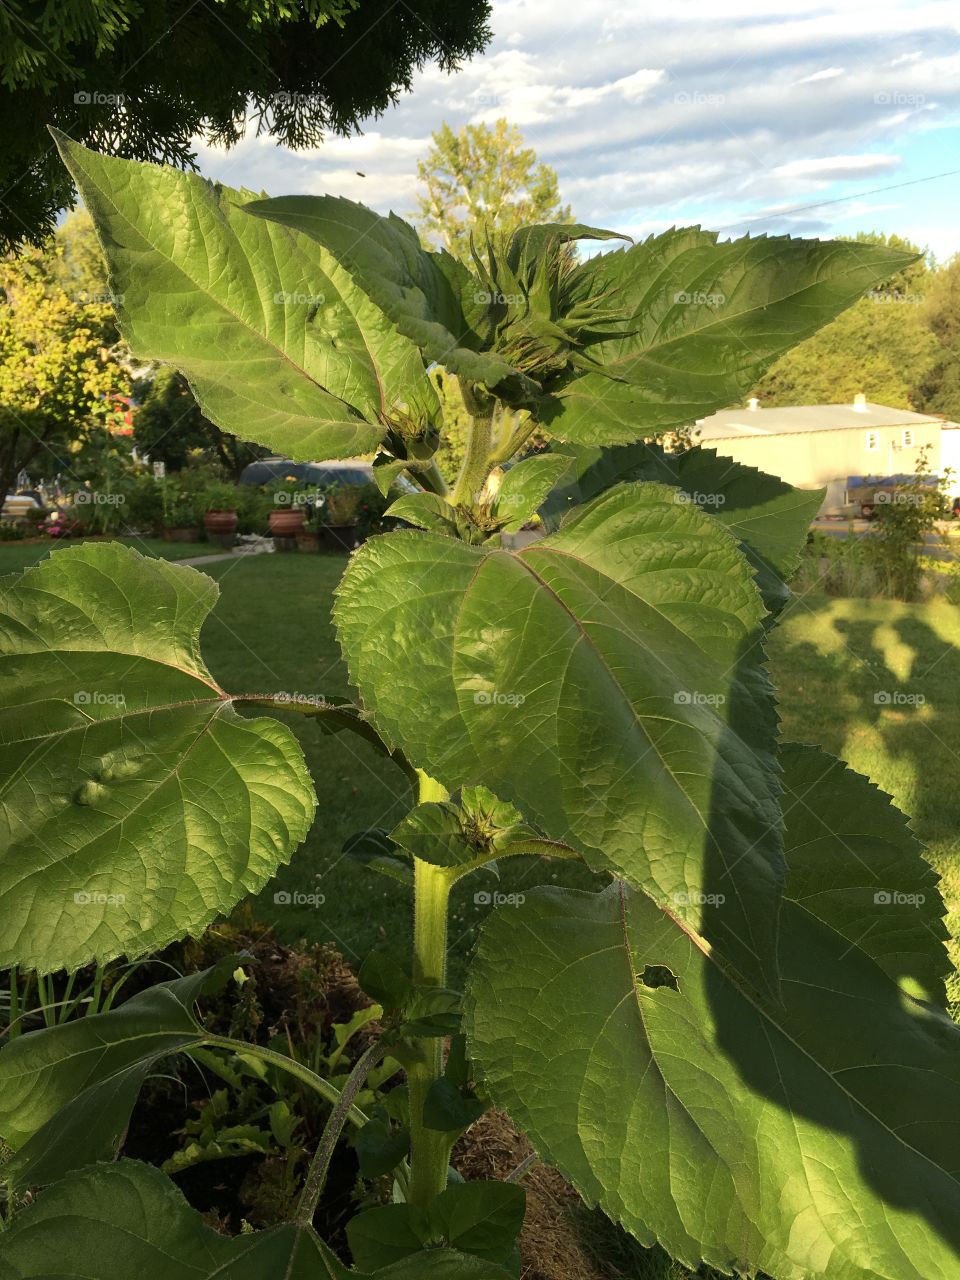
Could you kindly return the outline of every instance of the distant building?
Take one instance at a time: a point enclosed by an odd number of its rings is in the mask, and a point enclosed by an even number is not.
[[[852,404],[761,408],[755,399],[745,408],[723,410],[697,422],[699,442],[737,461],[775,475],[800,488],[827,487],[823,513],[843,510],[847,503],[848,481],[854,477],[878,478],[916,473],[919,451],[928,446],[926,472],[940,474],[952,468],[950,494],[960,494],[960,426],[943,418],[870,403],[860,394]]]

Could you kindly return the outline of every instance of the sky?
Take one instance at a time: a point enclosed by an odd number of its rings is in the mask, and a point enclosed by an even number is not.
[[[362,136],[329,139],[319,148],[294,154],[265,137],[249,137],[230,153],[201,146],[198,163],[207,176],[279,195],[297,192],[339,194],[409,218],[417,204],[416,166],[437,127],[507,118],[559,177],[561,195],[579,221],[643,237],[675,225],[702,224],[726,235],[784,233],[825,238],[865,230],[896,231],[945,260],[960,250],[960,6],[956,0],[765,0],[685,0],[669,5],[625,0],[576,4],[569,0],[494,0],[491,21],[494,37],[484,53],[450,75],[428,65],[395,107],[365,124]],[[952,176],[917,182],[956,169]]]

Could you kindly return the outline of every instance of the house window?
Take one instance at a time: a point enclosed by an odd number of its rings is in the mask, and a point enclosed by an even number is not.
[[[914,434],[912,429],[903,429],[901,435],[901,444],[903,448],[914,448]]]
[[[866,447],[867,451],[875,451],[879,449],[879,433],[876,431],[868,431],[866,434]]]

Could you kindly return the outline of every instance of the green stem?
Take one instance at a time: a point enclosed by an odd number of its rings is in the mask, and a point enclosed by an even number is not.
[[[338,1101],[328,1118],[306,1177],[297,1210],[297,1221],[303,1225],[311,1225],[325,1183],[332,1155],[348,1118],[352,1103],[370,1071],[384,1055],[382,1042],[376,1042],[367,1048],[355,1064],[345,1084]]]
[[[476,502],[490,469],[490,457],[493,439],[493,425],[497,401],[488,398],[481,400],[466,382],[460,382],[460,394],[468,417],[467,446],[463,462],[455,484],[451,499],[453,505],[471,506]]]
[[[521,418],[521,422],[502,445],[494,450],[490,458],[490,467],[502,465],[510,460],[534,432],[538,424],[532,414],[527,414],[525,418]]]
[[[234,1053],[255,1057],[287,1072],[308,1085],[335,1107],[339,1105],[342,1095],[338,1088],[302,1064],[289,1057],[264,1047],[222,1036],[205,1035],[196,1043],[229,1050]],[[347,1112],[347,1117],[357,1128],[367,1123],[369,1117],[359,1108],[351,1104]]]
[[[431,459],[429,466],[422,471],[417,471],[412,478],[417,481],[426,489],[444,498],[448,498],[450,490],[435,460]]]
[[[437,1037],[423,1040],[424,1054],[422,1060],[410,1064],[407,1074],[410,1110],[411,1150],[410,1203],[425,1209],[446,1186],[452,1139],[448,1134],[426,1128],[423,1123],[424,1106],[431,1087],[443,1072],[443,1041]],[[447,922],[450,891],[454,880],[449,871],[415,857],[413,979],[419,985],[445,986],[446,978]],[[438,783],[420,770],[419,803],[446,801],[448,792]]]

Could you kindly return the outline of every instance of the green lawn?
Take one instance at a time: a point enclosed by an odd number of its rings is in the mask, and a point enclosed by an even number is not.
[[[960,791],[957,781],[960,746],[960,609],[943,601],[920,604],[807,597],[795,601],[771,639],[770,656],[786,738],[819,744],[841,756],[891,794],[912,819],[942,877],[953,933],[960,934]],[[394,882],[358,868],[340,854],[345,838],[364,827],[395,825],[411,800],[404,776],[352,735],[324,736],[316,725],[292,713],[288,719],[300,736],[319,794],[318,815],[307,841],[256,905],[284,941],[334,939],[351,961],[357,962],[371,945],[384,938],[402,948],[410,937],[410,903],[407,891]],[[222,598],[203,633],[203,651],[216,677],[230,692],[277,692],[346,695],[345,673],[329,616],[333,590],[346,563],[341,556],[278,555],[213,563],[207,571],[221,582]],[[547,870],[534,859],[511,859],[501,867],[503,891],[516,893],[546,877],[586,887],[593,878],[576,864],[559,863]],[[455,900],[452,930],[454,980],[477,926],[488,908],[472,901],[475,893],[494,884],[472,877]],[[46,552],[45,546],[0,545],[0,572],[9,571]],[[326,902],[318,909],[274,903],[273,894],[281,889],[323,894]],[[165,556],[202,553],[204,545],[157,542],[139,546]]]
[[[945,602],[910,605],[895,602],[805,598],[795,601],[771,642],[771,665],[778,688],[785,737],[822,745],[871,777],[909,813],[943,879],[948,903],[960,905],[960,788],[956,782],[960,757],[960,609]],[[259,911],[274,922],[281,937],[333,937],[353,961],[381,937],[404,946],[409,934],[410,905],[405,891],[396,883],[357,868],[339,854],[345,836],[370,825],[388,827],[398,820],[410,798],[402,775],[350,735],[323,736],[317,727],[292,715],[318,785],[320,810],[307,843],[280,874],[279,887],[325,894],[326,903],[318,909],[274,905],[271,892],[260,897]],[[227,689],[346,694],[345,674],[329,617],[331,594],[345,562],[339,557],[293,555],[215,564],[209,570],[222,584],[223,600],[205,632],[205,652],[216,675]],[[482,882],[470,879],[456,901],[453,925],[454,973],[486,908],[472,901]],[[512,860],[501,867],[505,892],[521,891],[544,874],[536,860]],[[577,866],[562,862],[546,874],[564,882],[587,886],[592,878]],[[960,916],[950,921],[960,933]]]
[[[819,745],[842,757],[888,792],[910,817],[914,831],[927,847],[927,856],[940,873],[948,911],[947,924],[955,940],[954,961],[960,967],[960,635],[960,608],[943,600],[909,605],[897,601],[803,597],[795,600],[770,643],[771,666],[778,689],[784,737]],[[951,984],[955,1010],[960,1015],[960,980]]]
[[[0,542],[0,574],[16,571],[33,564],[47,555],[68,546],[80,545],[85,540],[77,538],[63,543],[50,538],[42,542]],[[145,554],[169,560],[177,560],[221,553],[223,549],[208,543],[167,542],[158,538],[123,537],[116,540]],[[102,541],[102,539],[92,539],[89,541]]]

